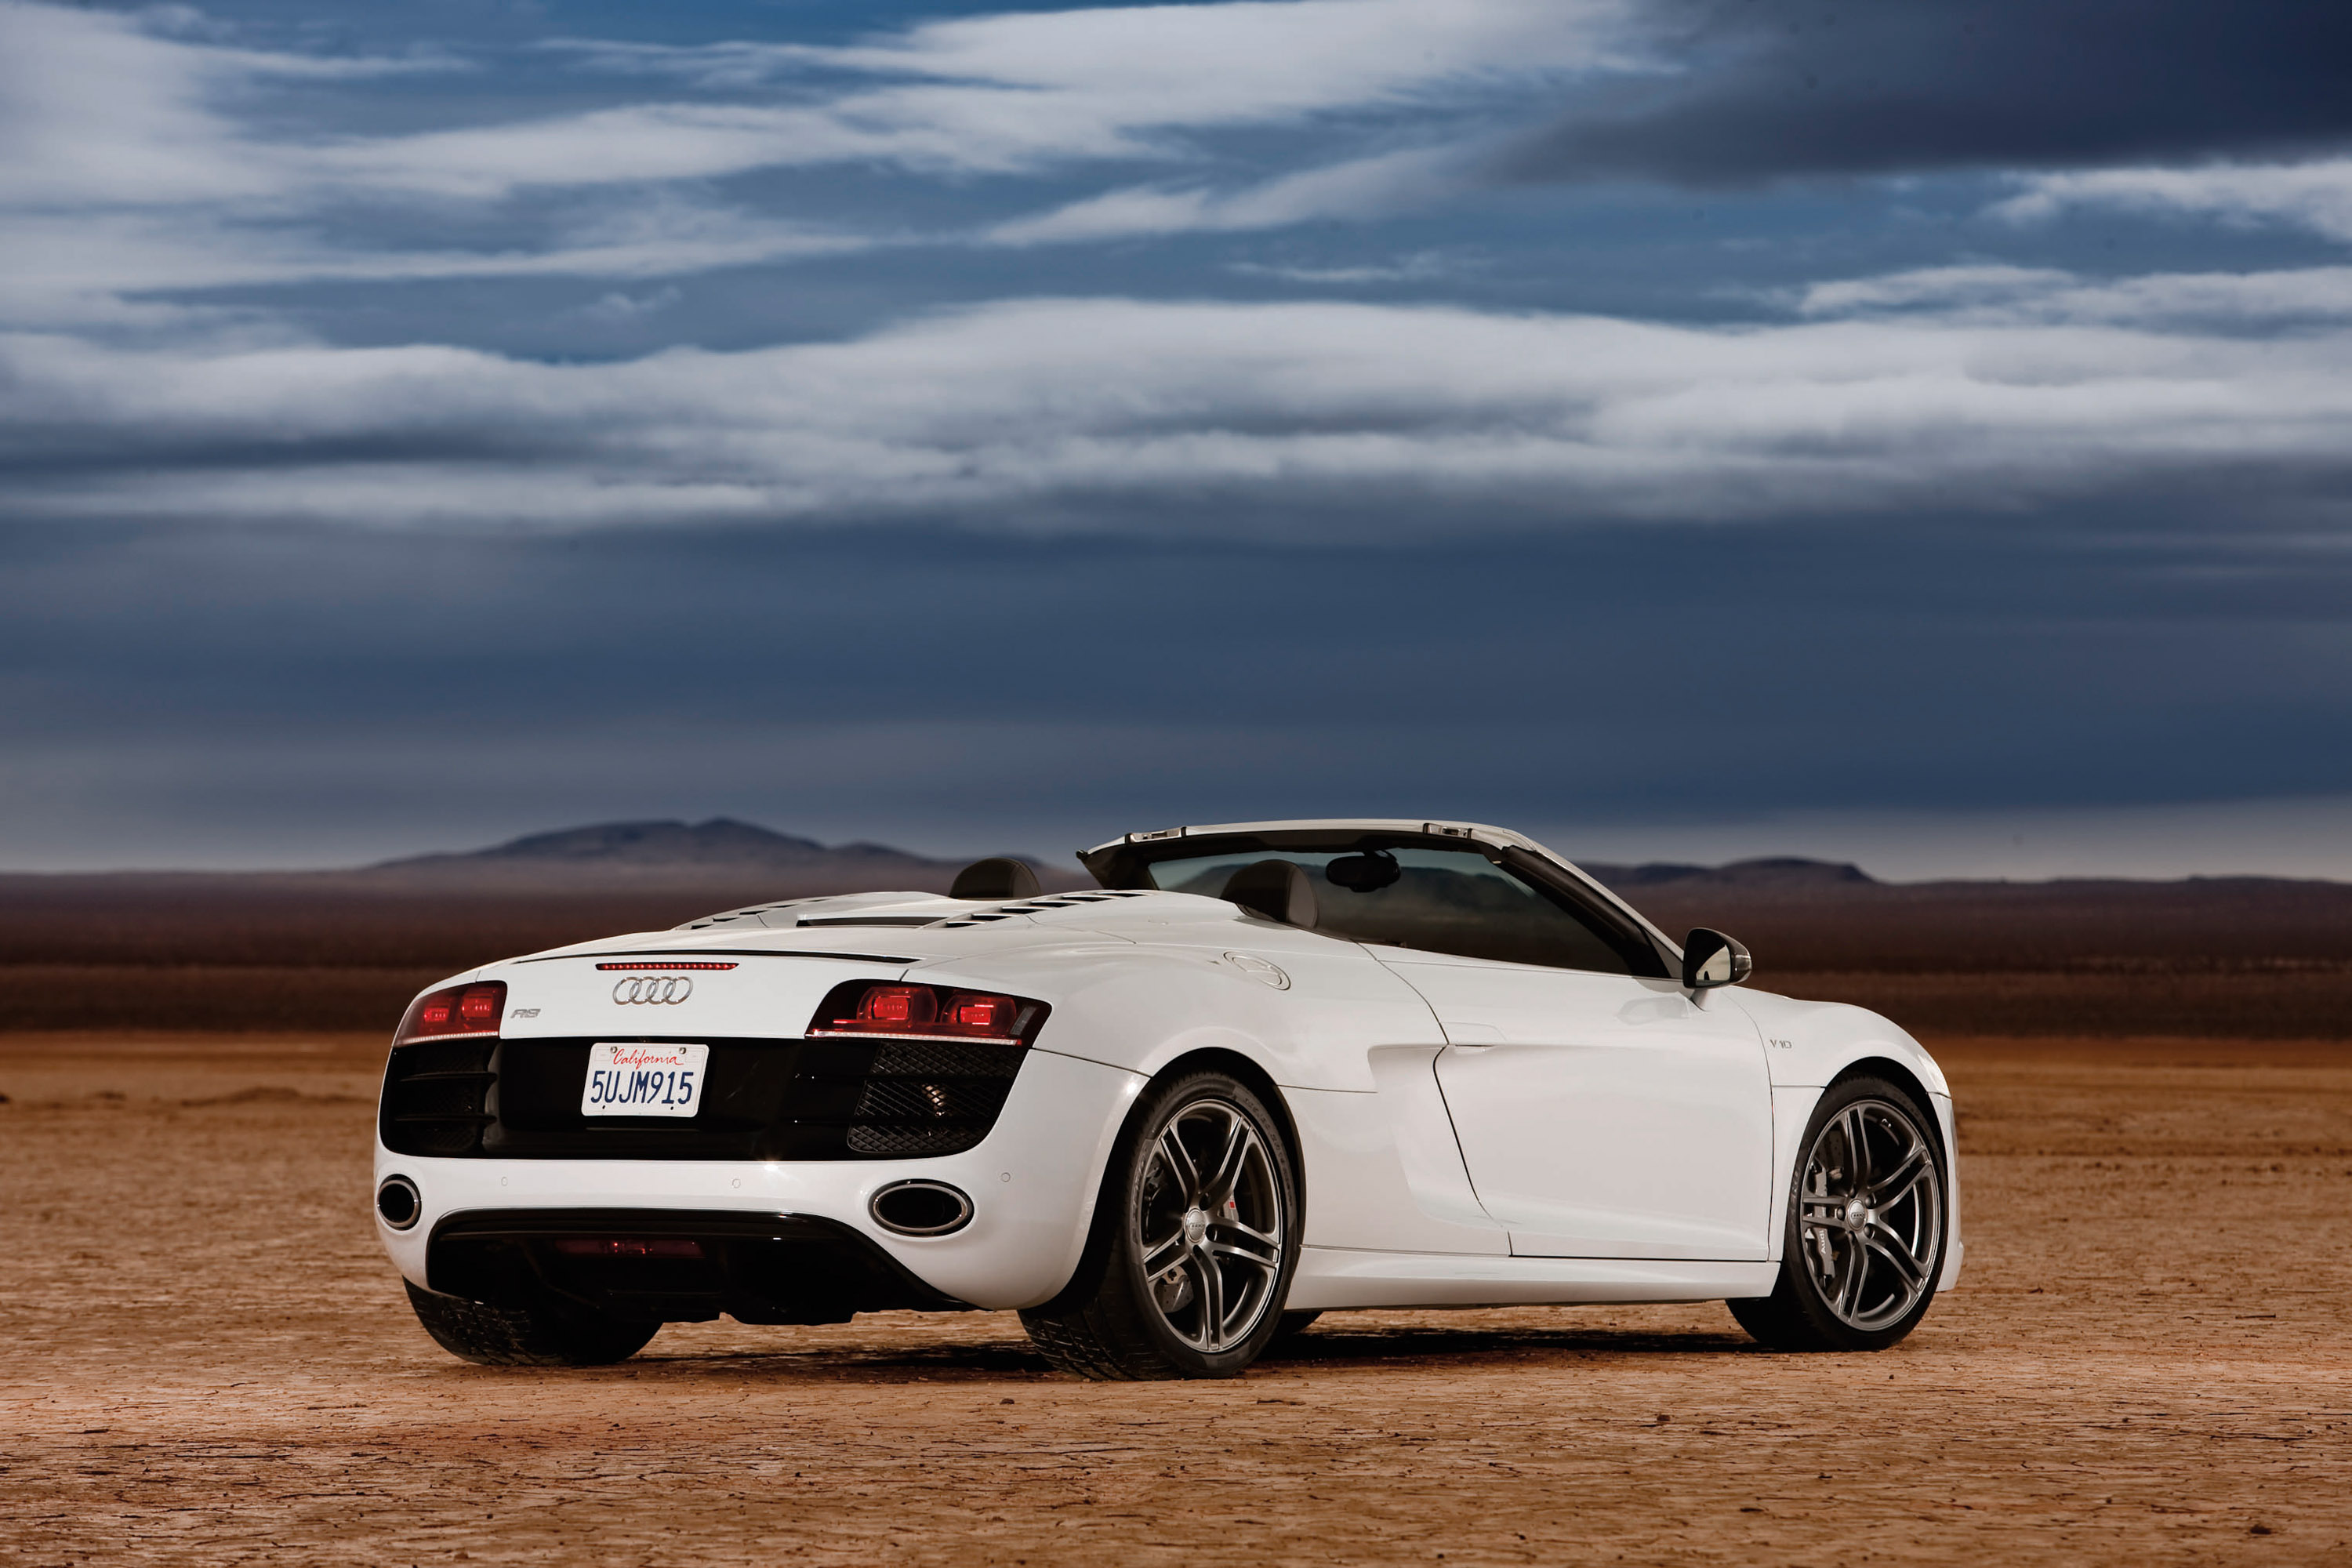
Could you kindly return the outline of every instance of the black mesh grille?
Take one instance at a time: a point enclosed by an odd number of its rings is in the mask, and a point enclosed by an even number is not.
[[[709,1050],[701,1104],[693,1119],[582,1117],[579,1109],[592,1041],[584,1038],[425,1043],[395,1047],[387,1070],[380,1124],[387,1149],[417,1155],[552,1158],[827,1160],[937,1155],[970,1150],[988,1136],[1005,1102],[1027,1047],[990,1042],[730,1039],[698,1037]]]
[[[883,1079],[868,1079],[856,1110],[860,1124],[908,1121],[929,1122],[952,1115],[958,1097],[956,1087],[944,1082]]]
[[[855,1153],[878,1158],[933,1156],[961,1152],[975,1145],[980,1140],[962,1127],[877,1126],[863,1123],[851,1127],[846,1142]]]
[[[878,1045],[870,1072],[877,1077],[916,1077],[941,1075],[1010,1079],[1017,1069],[1024,1047],[988,1043],[886,1041]]]
[[[394,1048],[389,1062],[380,1106],[380,1129],[384,1145],[397,1153],[450,1156],[479,1152],[482,1130],[491,1120],[486,1105],[494,1077],[489,1065],[498,1042],[488,1038],[422,1042]]]
[[[1024,1052],[1021,1047],[958,1042],[887,1042],[878,1047],[859,1099],[847,1142],[854,1152],[878,1156],[933,1155],[962,1152],[984,1138],[1003,1108]]]
[[[441,1079],[411,1079],[407,1085],[403,1122],[451,1121],[473,1123],[482,1120],[483,1089],[489,1080],[488,1073]]]

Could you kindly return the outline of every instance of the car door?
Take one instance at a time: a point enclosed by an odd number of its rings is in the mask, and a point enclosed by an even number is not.
[[[1762,1041],[1747,1014],[1718,994],[1686,994],[1675,982],[1456,956],[1385,952],[1381,960],[1429,1000],[1451,1042],[1437,1058],[1437,1078],[1480,1204],[1509,1233],[1514,1253],[1530,1256],[1753,1260],[1767,1257],[1772,1141],[1769,1085]]]
[[[1254,837],[1245,844],[1179,847],[1151,863],[1154,886],[1214,896],[1260,856],[1286,859],[1307,875],[1317,932],[1356,942],[1427,1000],[1449,1043],[1437,1053],[1434,1075],[1479,1204],[1509,1235],[1513,1251],[1532,1256],[1760,1260],[1767,1257],[1773,1128],[1764,1043],[1742,1008],[1718,992],[1684,993],[1651,936],[1626,912],[1527,848],[1480,841],[1463,831],[1334,833],[1347,845],[1274,845]]]

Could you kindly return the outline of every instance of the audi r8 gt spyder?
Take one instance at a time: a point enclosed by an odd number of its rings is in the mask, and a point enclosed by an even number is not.
[[[1676,944],[1591,877],[1517,833],[1463,823],[1332,819],[1185,827],[1128,835],[1081,855],[1098,889],[1047,895],[1022,861],[979,861],[944,895],[907,892],[791,900],[493,963],[423,993],[398,1026],[383,1086],[375,1154],[379,1229],[423,1325],[445,1349],[478,1363],[598,1364],[633,1355],[667,1321],[821,1324],[883,1310],[1014,1310],[1051,1363],[1102,1379],[1231,1375],[1326,1310],[1721,1300],[1755,1338],[1783,1350],[1877,1350],[1904,1338],[1961,1268],[1950,1091],[1927,1050],[1877,1015],[1754,991],[1743,947],[1705,928]]]

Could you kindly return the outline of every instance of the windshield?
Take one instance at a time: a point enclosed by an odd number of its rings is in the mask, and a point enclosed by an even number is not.
[[[1150,887],[1221,898],[1234,871],[1265,859],[1287,860],[1306,871],[1318,904],[1316,930],[1351,940],[1450,954],[1614,973],[1635,973],[1637,958],[1628,961],[1629,933],[1611,933],[1601,921],[1470,850],[1402,846],[1374,849],[1305,850],[1256,847],[1153,860],[1143,868]]]

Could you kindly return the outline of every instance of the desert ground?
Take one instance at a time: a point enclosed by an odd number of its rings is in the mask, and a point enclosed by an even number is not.
[[[1872,1357],[1782,1357],[1752,1346],[1719,1305],[1328,1316],[1295,1354],[1219,1384],[1088,1385],[1047,1372],[1009,1314],[881,1315],[824,1330],[674,1325],[625,1366],[589,1372],[481,1370],[447,1358],[416,1327],[371,1233],[368,1131],[381,1037],[0,1036],[0,1560],[11,1564],[597,1561],[601,1563],[2347,1563],[2352,1544],[2352,1045],[2271,1040],[1933,1038],[1958,1094],[1968,1272],[1903,1347]]]

